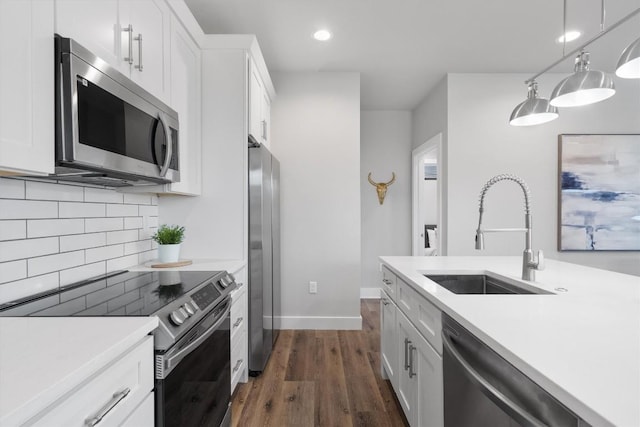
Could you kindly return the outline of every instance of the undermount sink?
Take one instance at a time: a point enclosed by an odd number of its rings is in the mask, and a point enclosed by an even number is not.
[[[547,294],[548,292],[542,290],[526,289],[486,275],[424,275],[428,278],[448,290],[456,294],[530,294]]]

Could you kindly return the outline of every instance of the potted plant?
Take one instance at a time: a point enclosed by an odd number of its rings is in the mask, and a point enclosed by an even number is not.
[[[163,263],[176,262],[179,260],[180,245],[184,238],[185,227],[174,225],[170,226],[163,223],[152,237],[158,244],[158,260]]]

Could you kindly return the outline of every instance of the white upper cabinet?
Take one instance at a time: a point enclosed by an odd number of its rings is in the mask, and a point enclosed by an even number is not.
[[[255,62],[251,59],[249,62],[249,134],[253,136],[256,140],[269,148],[270,118],[270,109],[271,101],[268,93],[262,80]]]
[[[54,10],[52,3],[38,0],[1,0],[0,5],[0,51],[2,55],[0,62],[0,175],[13,173],[46,174],[53,172],[54,162],[54,78],[53,68],[54,46],[53,32]]]
[[[171,106],[178,112],[180,125],[179,135],[180,141],[179,165],[180,171],[180,182],[169,185],[167,192],[191,195],[199,195],[201,191],[201,153],[201,126],[202,122],[201,91],[201,51],[187,32],[174,17],[171,22]]]
[[[55,32],[64,37],[72,38],[86,48],[163,101],[169,103],[169,45],[171,13],[166,3],[162,0],[55,0],[56,15],[55,22]]]
[[[120,5],[121,28],[126,29],[130,24],[133,32],[123,31],[121,44],[123,57],[132,58],[128,61],[131,65],[131,79],[165,102],[169,103],[169,76],[171,63],[169,59],[170,53],[170,34],[171,16],[169,8],[163,0],[121,0]]]

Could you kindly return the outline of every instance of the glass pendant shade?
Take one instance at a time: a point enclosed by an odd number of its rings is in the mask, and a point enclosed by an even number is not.
[[[540,124],[555,120],[559,115],[557,109],[549,104],[547,99],[538,97],[536,81],[529,84],[527,99],[515,107],[511,115],[509,123],[513,126],[528,126]]]
[[[601,71],[589,69],[589,54],[586,52],[582,52],[576,59],[575,72],[570,76],[562,80],[553,90],[551,96],[550,104],[555,107],[570,107],[587,105],[602,101],[614,95],[615,93],[615,88],[612,76],[607,73]]]
[[[623,52],[618,62],[616,69],[616,74],[618,77],[631,79],[632,78],[640,78],[640,38],[629,45]]]

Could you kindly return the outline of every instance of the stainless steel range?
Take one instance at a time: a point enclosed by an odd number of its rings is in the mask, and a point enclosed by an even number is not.
[[[157,316],[160,326],[154,331],[156,420],[156,426],[228,426],[230,422],[230,293],[236,286],[233,276],[224,271],[214,272],[176,271],[142,272],[123,271],[93,278],[46,293],[0,305],[0,316],[76,317],[91,316]]]

